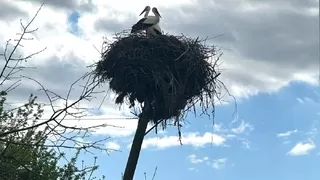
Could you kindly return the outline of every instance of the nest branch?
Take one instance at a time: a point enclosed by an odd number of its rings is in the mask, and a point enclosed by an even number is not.
[[[187,113],[193,109],[196,115],[196,106],[199,105],[202,113],[207,115],[214,114],[214,107],[217,98],[222,94],[218,92],[220,88],[225,86],[217,80],[221,73],[217,70],[218,62],[220,56],[216,47],[205,45],[206,39],[202,40],[190,38],[182,34],[181,36],[175,36],[167,34],[154,37],[147,37],[140,33],[136,34],[130,34],[125,31],[117,34],[113,42],[104,42],[105,48],[101,54],[102,60],[96,63],[96,67],[94,72],[96,80],[101,83],[108,82],[109,88],[115,92],[117,96],[115,102],[120,105],[126,103],[131,107],[141,106],[141,112],[137,115],[139,118],[138,126],[133,141],[126,167],[123,179],[132,179],[134,175],[142,144],[145,135],[155,128],[157,133],[157,127],[160,123],[164,129],[167,125],[168,120],[172,120],[174,125],[178,127],[178,134],[181,145],[181,122]],[[154,126],[150,129],[146,130],[148,122],[153,122]],[[211,108],[213,109],[209,114]]]
[[[108,82],[110,89],[114,91],[117,95],[115,102],[120,105],[125,103],[132,107],[140,109],[147,99],[152,104],[148,111],[142,111],[136,115],[140,117],[145,116],[155,125],[153,128],[160,124],[166,127],[167,119],[182,120],[185,114],[192,110],[196,115],[196,110],[195,106],[200,105],[201,113],[209,115],[215,112],[210,110],[221,97],[220,89],[226,88],[219,78],[221,73],[218,69],[221,54],[216,46],[206,45],[207,39],[191,38],[184,35],[176,36],[167,34],[154,37],[146,37],[143,33],[130,34],[126,31],[115,34],[114,41],[104,41],[101,55],[102,59],[95,64],[95,78],[101,83]]]

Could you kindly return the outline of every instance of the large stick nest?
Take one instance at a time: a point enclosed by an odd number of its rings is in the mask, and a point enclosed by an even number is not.
[[[127,99],[131,107],[135,106],[135,102],[149,104],[150,108],[143,110],[140,116],[144,116],[155,122],[165,119],[169,119],[181,116],[185,108],[189,108],[199,101],[208,108],[208,103],[213,103],[216,92],[219,73],[215,69],[218,59],[215,47],[204,45],[205,40],[201,41],[183,36],[164,35],[155,37],[147,37],[142,34],[136,34],[134,35],[123,32],[117,35],[114,42],[107,44],[106,48],[102,54],[102,60],[98,62],[95,70],[96,76],[102,81],[108,81],[111,89],[117,94],[116,103],[121,104]]]

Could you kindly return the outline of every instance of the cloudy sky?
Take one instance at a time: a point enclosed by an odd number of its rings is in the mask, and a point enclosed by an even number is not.
[[[156,179],[170,179],[263,180],[298,180],[302,179],[315,180],[320,177],[320,139],[319,135],[320,125],[319,115],[320,92],[318,86],[319,62],[319,13],[317,0],[285,0],[281,1],[271,0],[164,0],[154,1],[138,0],[134,1],[116,0],[101,1],[97,0],[22,0],[0,0],[0,50],[3,50],[6,40],[16,38],[15,33],[20,30],[19,18],[25,22],[33,16],[42,1],[46,3],[31,28],[40,28],[33,36],[36,40],[24,42],[24,48],[19,48],[19,53],[26,54],[48,47],[46,51],[26,63],[31,66],[37,66],[36,70],[24,71],[28,75],[35,78],[52,90],[61,94],[66,93],[68,85],[87,71],[86,67],[99,59],[99,54],[93,46],[100,46],[105,35],[111,38],[113,33],[128,29],[139,19],[139,14],[146,5],[156,6],[162,16],[160,26],[165,32],[178,35],[182,33],[196,37],[215,37],[209,43],[223,47],[221,79],[237,100],[237,112],[233,114],[235,110],[234,101],[217,107],[214,127],[210,118],[187,116],[188,123],[183,128],[183,146],[179,145],[176,129],[171,127],[157,135],[151,133],[145,139],[135,178],[143,179],[145,171],[151,180],[154,168],[158,167]],[[130,111],[126,106],[119,108],[113,104],[112,95],[109,95],[100,110],[95,111],[96,117],[86,118],[79,122],[67,119],[66,123],[84,126],[102,123],[120,126],[124,128],[107,127],[99,129],[92,138],[111,137],[105,147],[121,150],[121,152],[112,152],[109,157],[106,153],[97,153],[100,168],[96,175],[104,174],[110,179],[120,179],[125,166],[133,133],[136,127],[136,120],[120,119],[112,119],[131,117]],[[26,94],[36,91],[37,85],[25,81],[10,99],[18,103],[27,99]],[[91,155],[80,156],[90,163],[92,160]],[[88,107],[97,108],[100,104],[93,102]]]

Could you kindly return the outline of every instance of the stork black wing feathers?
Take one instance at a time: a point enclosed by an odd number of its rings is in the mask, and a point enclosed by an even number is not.
[[[155,28],[154,27],[154,31],[155,31],[157,35],[162,35],[162,32]]]
[[[150,23],[152,24],[142,23],[148,18],[143,18],[141,19],[134,25],[132,27],[131,33],[137,32],[137,31],[146,29],[147,28],[152,26],[154,24]]]

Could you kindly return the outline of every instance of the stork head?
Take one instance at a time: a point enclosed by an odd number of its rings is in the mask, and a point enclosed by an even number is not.
[[[162,18],[156,7],[153,7],[152,10],[153,13],[161,18]]]
[[[146,6],[142,12],[141,12],[139,16],[143,14],[144,12],[149,11],[150,11],[151,7],[150,9],[150,6]]]

